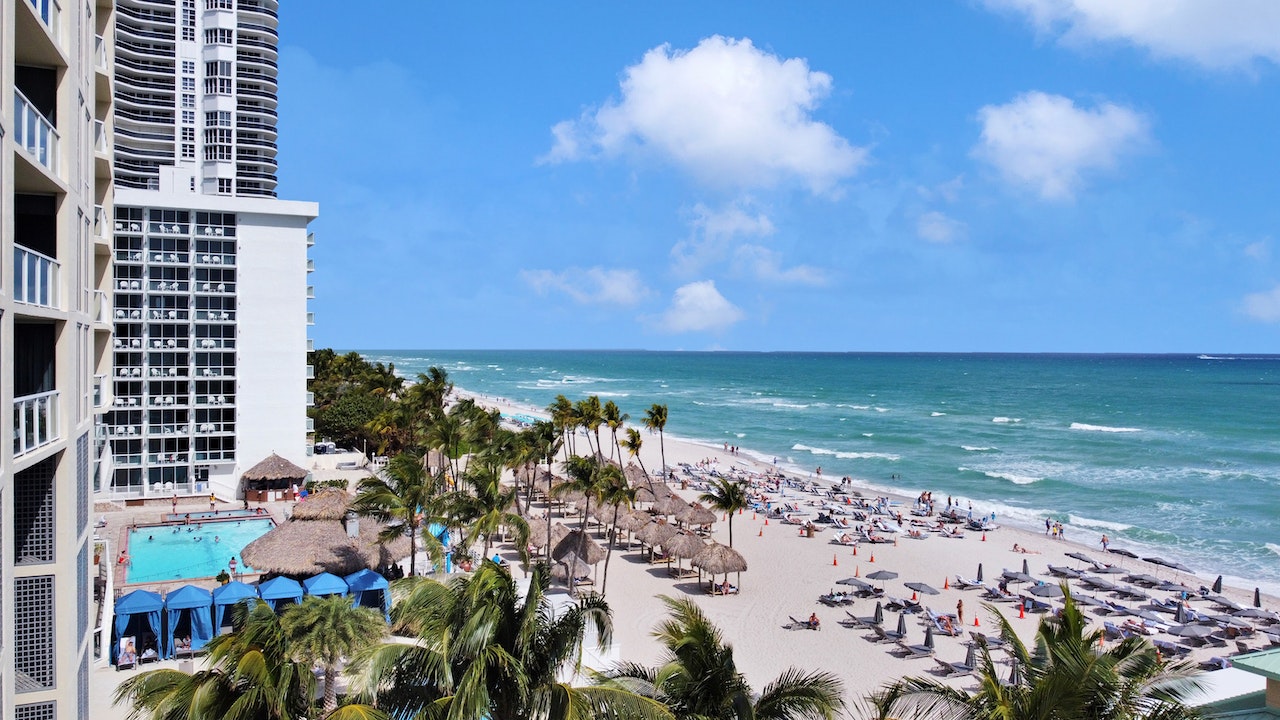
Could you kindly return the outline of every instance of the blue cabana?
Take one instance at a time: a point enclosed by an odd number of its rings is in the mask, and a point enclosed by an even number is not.
[[[161,636],[161,612],[165,606],[159,594],[144,590],[136,590],[116,600],[114,612],[114,629],[113,640],[110,650],[110,657],[113,664],[118,663],[121,639],[132,625],[135,636],[145,629],[155,638],[157,656],[159,652],[159,640]],[[141,639],[135,647],[135,654],[144,650]]]
[[[363,569],[344,578],[352,594],[354,604],[360,606],[380,608],[389,622],[390,618],[389,614],[391,603],[388,581],[385,577],[369,569]]]
[[[278,576],[259,585],[259,596],[275,611],[283,601],[291,601],[295,603],[301,603],[304,592],[301,584],[294,580],[283,576]]]
[[[212,594],[207,590],[191,585],[186,585],[167,594],[165,598],[165,607],[167,611],[167,622],[165,630],[165,650],[161,653],[164,658],[173,658],[175,654],[175,632],[186,620],[186,636],[190,637],[190,648],[192,652],[198,651],[213,637],[212,614]]]
[[[228,608],[238,603],[258,598],[258,592],[255,587],[238,581],[231,581],[217,588],[212,591],[213,611],[213,626],[220,635],[222,633],[224,614]]]
[[[336,595],[341,596],[346,596],[348,592],[347,583],[341,578],[331,573],[323,572],[304,580],[303,584],[306,594],[321,597]]]

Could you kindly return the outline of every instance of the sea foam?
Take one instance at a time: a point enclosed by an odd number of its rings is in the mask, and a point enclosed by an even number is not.
[[[990,446],[976,446],[962,445],[960,449],[970,452],[988,452],[997,450],[997,448]]]
[[[974,472],[982,474],[989,478],[1003,480],[1020,485],[1029,485],[1043,480],[1043,478],[1007,472],[990,471],[960,466],[958,470],[962,472]]]
[[[1133,526],[1130,524],[1087,518],[1071,514],[1068,516],[1070,524],[1088,528],[1100,528],[1114,532],[1120,532],[1131,529]]]
[[[1023,419],[1019,418],[1013,418],[1002,416],[992,417],[992,423],[1002,424],[1021,423]]]
[[[836,457],[842,459],[883,459],[893,461],[898,461],[901,457],[895,454],[870,452],[847,452],[809,446],[798,443],[792,446],[792,450],[805,451],[815,455],[827,455]]]
[[[1088,424],[1084,423],[1072,422],[1069,429],[1076,430],[1097,432],[1124,433],[1142,432],[1142,428],[1117,427]]]
[[[931,417],[940,417],[945,416],[948,414],[947,413],[935,411],[931,413]]]

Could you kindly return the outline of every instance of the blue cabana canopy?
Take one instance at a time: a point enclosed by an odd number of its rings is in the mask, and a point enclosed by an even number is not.
[[[238,581],[231,581],[217,588],[212,591],[213,610],[213,626],[220,634],[223,623],[224,612],[231,606],[244,601],[258,598],[258,592],[255,587]]]
[[[275,611],[280,600],[291,600],[296,603],[300,603],[304,593],[302,585],[296,581],[283,576],[278,576],[259,585],[259,596]]]
[[[331,573],[323,572],[304,580],[303,584],[306,594],[316,596],[328,596],[333,595],[346,596],[348,592],[347,583],[341,578]]]
[[[354,604],[361,606],[381,608],[385,617],[389,621],[390,602],[389,583],[385,577],[371,570],[366,568],[345,577],[345,581],[352,593]]]
[[[165,606],[159,594],[144,590],[136,590],[117,599],[114,612],[115,617],[113,639],[109,656],[114,664],[118,661],[120,639],[124,634],[134,616],[144,617],[147,624],[159,643],[161,635],[161,612]]]
[[[165,631],[165,648],[161,655],[167,659],[175,656],[175,630],[181,619],[183,611],[189,613],[191,649],[193,652],[202,648],[213,635],[212,620],[212,594],[207,590],[191,585],[186,585],[167,594],[165,598],[165,607],[167,611],[167,625]]]

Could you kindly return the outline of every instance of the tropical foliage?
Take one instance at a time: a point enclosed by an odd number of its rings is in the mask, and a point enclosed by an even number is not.
[[[1027,647],[1014,632],[1008,620],[991,606],[1013,666],[1002,671],[985,645],[979,654],[979,688],[974,692],[958,690],[931,678],[908,678],[892,683],[869,699],[869,716],[882,720],[892,718],[974,720],[1189,720],[1199,715],[1184,702],[1200,685],[1196,667],[1184,661],[1165,662],[1148,639],[1134,636],[1104,648],[1102,629],[1091,629],[1064,582],[1064,607],[1059,616],[1041,619],[1032,647]]]
[[[756,694],[736,667],[732,646],[725,642],[720,631],[691,600],[662,596],[670,615],[653,633],[665,649],[661,666],[651,668],[633,663],[621,663],[598,680],[603,687],[629,690],[663,702],[679,720],[785,720],[792,719],[831,720],[844,710],[842,682],[833,674],[825,672],[806,672],[792,667]]]
[[[599,596],[589,595],[554,613],[546,594],[549,584],[544,565],[535,566],[527,592],[521,593],[508,571],[486,560],[473,575],[457,577],[446,584],[427,578],[409,578],[396,582],[393,626],[414,641],[382,643],[360,656],[352,669],[352,687],[361,695],[361,699],[394,717],[512,720],[522,719],[555,720],[597,717],[668,718],[672,715],[659,703],[619,688],[578,687],[559,679],[562,671],[575,671],[589,628],[601,648],[609,643],[613,626],[608,606]]]
[[[287,607],[280,622],[288,646],[288,652],[297,660],[307,666],[318,665],[323,668],[323,711],[327,716],[337,708],[337,675],[342,659],[379,640],[386,632],[386,623],[379,613],[369,608],[355,606],[348,597],[336,596],[324,597],[306,596],[300,605]]]

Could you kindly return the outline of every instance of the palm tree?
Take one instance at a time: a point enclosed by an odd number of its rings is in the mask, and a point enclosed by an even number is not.
[[[595,595],[580,597],[574,605],[554,613],[546,595],[550,583],[545,565],[535,565],[528,591],[522,595],[506,570],[486,560],[474,574],[453,579],[448,585],[426,578],[405,578],[394,585],[399,600],[393,609],[393,622],[399,633],[411,637],[415,642],[385,642],[359,655],[349,672],[353,688],[392,717],[418,717],[559,720],[598,717],[628,717],[657,720],[672,717],[661,704],[621,689],[598,687],[575,687],[556,679],[562,669],[575,668],[588,627],[593,629],[602,648],[610,641],[612,626],[610,610],[602,598]]]
[[[546,409],[551,418],[550,422],[561,437],[562,441],[561,445],[569,452],[573,452],[571,439],[573,432],[574,405],[564,394],[558,394],[553,403],[548,405]]]
[[[600,491],[600,500],[603,506],[613,506],[613,515],[610,528],[606,534],[607,547],[601,591],[602,596],[607,593],[607,584],[609,565],[614,544],[614,537],[620,512],[624,506],[629,509],[633,506],[636,498],[636,488],[629,486],[621,468],[611,464],[601,468],[599,473]]]
[[[358,650],[379,641],[386,632],[386,623],[380,614],[372,609],[353,605],[349,598],[338,596],[323,598],[308,595],[301,604],[288,607],[279,621],[288,643],[290,655],[308,667],[318,664],[323,667],[323,710],[326,715],[337,709],[336,677],[341,659],[352,655]]]
[[[585,497],[581,526],[582,532],[586,532],[591,501],[599,495],[601,487],[600,472],[602,466],[597,456],[585,457],[574,455],[565,464],[565,469],[569,479],[556,490],[561,493],[576,491],[583,493]]]
[[[868,699],[873,718],[928,718],[971,720],[1191,720],[1199,715],[1184,702],[1201,685],[1196,668],[1186,661],[1162,662],[1156,648],[1144,637],[1131,637],[1102,650],[1103,630],[1091,628],[1063,582],[1064,606],[1060,616],[1042,618],[1031,650],[1016,635],[1007,619],[990,605],[1012,659],[1018,669],[1016,678],[1001,678],[986,646],[981,648],[979,686],[975,693],[957,690],[932,679],[908,678],[893,683]]]
[[[519,509],[516,489],[503,487],[501,483],[502,466],[495,457],[485,456],[469,467],[465,477],[469,491],[459,491],[452,494],[452,512],[459,525],[468,527],[460,543],[460,547],[469,547],[476,537],[484,536],[484,556],[488,558],[494,537],[503,526],[512,529],[515,533],[522,556],[528,543],[529,525],[517,512],[512,512],[512,508]]]
[[[627,438],[622,442],[622,446],[628,451],[629,456],[637,461],[642,472],[651,491],[653,488],[652,480],[639,455],[643,442],[640,432],[635,428],[627,428]]]
[[[664,430],[668,417],[668,407],[664,404],[659,404],[655,403],[646,411],[644,420],[643,420],[645,427],[652,431],[656,430],[659,434],[663,471],[663,480],[665,483],[669,475],[665,459],[665,451]]]
[[[579,401],[574,405],[578,418],[579,424],[595,436],[595,448],[593,452],[602,455],[599,432],[604,420],[603,409],[598,396],[593,395]],[[588,435],[589,443],[590,447],[590,435]]]
[[[539,421],[534,423],[533,432],[538,453],[547,464],[547,518],[547,538],[551,537],[552,524],[551,509],[552,488],[553,482],[552,464],[564,441],[563,434],[557,432],[552,422]],[[547,542],[547,560],[550,561],[551,543]]]
[[[206,646],[208,669],[191,674],[176,670],[160,669],[142,673],[122,682],[114,693],[113,704],[129,703],[129,720],[177,720],[181,718],[208,720],[223,718],[230,720],[290,720],[308,716],[314,698],[315,680],[310,664],[295,661],[278,616],[266,603],[254,600],[252,606],[238,605],[233,609],[236,631],[213,638]]]
[[[461,454],[464,437],[464,431],[462,419],[459,412],[448,412],[432,420],[426,430],[425,439],[426,446],[430,449],[439,451],[449,462],[450,476],[456,483],[459,473],[457,461]]]
[[[603,675],[601,682],[607,687],[630,689],[664,703],[678,719],[703,720],[786,720],[794,718],[830,720],[843,710],[843,684],[834,674],[823,672],[806,673],[794,668],[785,671],[757,695],[736,667],[732,646],[724,642],[719,630],[691,599],[660,596],[671,614],[653,633],[665,649],[662,666],[649,668],[633,663],[622,663]]]
[[[630,418],[629,414],[621,412],[620,408],[612,400],[608,400],[603,407],[602,416],[605,423],[610,428],[612,439],[610,458],[614,457],[615,449],[617,452],[617,459],[621,462],[621,448],[618,443],[618,432]]]
[[[734,515],[738,512],[750,506],[750,500],[745,486],[739,482],[726,478],[716,478],[710,484],[710,490],[700,495],[699,500],[720,511],[727,513],[729,546],[733,547],[733,536],[732,527]]]
[[[358,483],[356,496],[350,508],[358,513],[388,523],[382,534],[382,539],[389,542],[407,531],[410,538],[410,574],[416,574],[416,562],[417,540],[422,522],[422,509],[428,507],[438,491],[437,483],[427,472],[421,457],[410,453],[400,453],[389,461],[381,477],[370,477]]]

